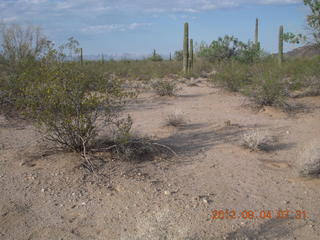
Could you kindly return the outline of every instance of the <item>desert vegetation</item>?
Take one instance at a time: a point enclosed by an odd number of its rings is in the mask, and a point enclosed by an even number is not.
[[[258,17],[253,25],[254,40],[245,42],[232,35],[227,35],[214,39],[210,43],[194,41],[192,25],[186,22],[182,27],[181,48],[163,57],[155,48],[145,59],[114,59],[86,60],[86,51],[77,39],[70,37],[65,44],[57,46],[45,36],[39,27],[10,24],[1,24],[0,74],[0,137],[0,168],[8,165],[20,181],[40,181],[26,186],[33,194],[39,192],[52,201],[51,212],[68,207],[64,213],[69,225],[77,224],[78,232],[71,230],[72,235],[81,236],[81,229],[89,220],[83,216],[99,216],[98,223],[90,222],[91,226],[102,224],[102,228],[84,236],[89,240],[94,235],[106,236],[102,229],[107,222],[113,228],[128,215],[117,216],[112,211],[132,210],[142,224],[129,230],[139,232],[141,239],[206,239],[193,234],[193,221],[199,220],[198,210],[206,217],[212,203],[219,204],[224,208],[267,208],[282,209],[304,207],[313,210],[318,209],[320,165],[320,154],[319,141],[312,141],[318,135],[320,83],[320,56],[293,56],[284,52],[285,44],[305,44],[319,50],[319,1],[304,0],[304,4],[312,10],[306,20],[311,32],[311,39],[301,34],[286,32],[286,27],[280,23],[276,33],[278,52],[273,54],[266,52],[260,41],[262,29]],[[221,221],[216,225],[227,232],[224,239],[275,239],[280,239],[284,231],[282,225],[291,225],[281,219],[277,222],[265,216],[266,223],[260,224],[258,230],[247,228],[251,213],[244,219],[237,220],[238,233],[233,225]],[[27,204],[17,206],[0,199],[8,205],[0,219],[0,224],[10,222],[9,209],[16,208],[18,217],[28,216]],[[174,238],[170,227],[177,215],[171,214],[173,209],[179,211],[180,226],[175,234],[184,237]],[[315,237],[320,231],[314,225],[319,216],[304,219]],[[205,237],[212,216],[210,215],[202,230]],[[124,228],[118,236],[126,236],[127,228],[123,221]],[[316,188],[307,188],[304,184],[315,182]],[[264,191],[260,190],[266,181],[271,187]],[[91,213],[77,212],[81,207],[89,209]],[[20,141],[26,143],[20,148],[12,146]],[[0,181],[4,179],[7,169],[0,173]],[[111,212],[110,218],[102,213],[106,209]],[[40,135],[41,142],[29,140]],[[64,196],[49,189],[57,188]],[[36,235],[38,230],[34,230],[29,239]],[[303,202],[305,196],[310,196],[307,203]],[[35,149],[24,148],[28,143]],[[14,178],[6,177],[7,184]],[[14,159],[24,159],[17,164]],[[24,133],[30,133],[29,137],[24,138]],[[189,227],[181,227],[186,221]],[[149,208],[146,202],[152,205],[154,209]],[[162,211],[165,203],[168,210]],[[293,231],[300,231],[300,226]]]
[[[210,83],[234,92],[239,92],[247,96],[258,106],[275,106],[286,110],[291,109],[287,99],[291,97],[318,95],[320,91],[319,76],[319,57],[307,58],[286,57],[283,52],[284,42],[297,43],[305,38],[300,34],[286,33],[281,25],[279,29],[279,50],[277,56],[265,53],[259,41],[259,20],[256,19],[254,42],[245,43],[232,36],[227,35],[214,40],[209,44],[202,42],[195,50],[193,40],[189,38],[190,31],[188,22],[184,24],[183,50],[176,51],[174,58],[164,59],[154,49],[151,56],[145,60],[97,61],[86,61],[83,56],[83,50],[77,40],[71,37],[66,44],[57,47],[44,36],[40,28],[32,26],[2,25],[2,37],[0,99],[3,113],[8,111],[32,120],[48,139],[67,149],[82,153],[94,148],[97,140],[99,124],[115,133],[109,143],[118,143],[122,153],[124,147],[129,146],[132,118],[120,116],[121,108],[137,96],[139,84],[148,85],[160,96],[172,96],[177,94],[179,80],[192,86],[194,79],[204,77]],[[244,144],[253,150],[258,150],[265,138],[255,131],[244,136]],[[168,125],[177,126],[183,123],[181,114],[174,113],[167,117]],[[314,38],[317,39],[317,24],[310,15],[307,21],[314,31]],[[310,1],[304,1],[312,9],[317,7]]]
[[[121,116],[121,108],[136,97],[139,92],[139,86],[148,86],[160,96],[173,96],[177,94],[179,82],[196,86],[194,79],[204,78],[207,82],[219,87],[248,96],[258,106],[272,106],[290,110],[289,98],[303,96],[316,96],[320,93],[319,74],[320,57],[302,58],[287,57],[283,52],[284,42],[294,44],[306,39],[303,35],[285,32],[283,26],[279,26],[278,54],[272,55],[264,52],[259,40],[259,19],[256,19],[254,41],[243,42],[233,36],[227,35],[214,40],[209,45],[203,42],[194,47],[193,39],[188,38],[190,34],[189,23],[184,23],[183,49],[176,51],[173,58],[165,59],[154,50],[151,56],[143,60],[115,60],[88,61],[84,59],[83,50],[77,40],[72,37],[68,39],[67,43],[57,47],[42,33],[40,28],[32,26],[24,27],[17,25],[2,25],[0,96],[2,113],[12,113],[33,121],[49,140],[67,149],[83,153],[95,148],[99,127],[103,126],[113,132],[113,136],[106,147],[112,149],[112,143],[121,145],[121,153],[125,146],[129,146],[131,127],[133,123],[130,117]],[[244,136],[244,145],[253,150],[258,150],[263,142],[268,140],[255,131]],[[318,22],[314,16],[319,5],[312,1],[303,1],[311,10],[311,14],[308,18],[308,23],[313,31],[313,38],[317,41]],[[181,114],[174,113],[167,117],[167,125],[177,126],[183,123]]]

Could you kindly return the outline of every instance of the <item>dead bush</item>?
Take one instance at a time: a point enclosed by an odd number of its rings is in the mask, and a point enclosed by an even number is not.
[[[259,130],[252,130],[244,134],[243,135],[241,141],[241,145],[253,151],[266,150],[270,145],[274,144],[275,140],[276,140],[275,137],[269,135],[268,132]]]
[[[170,126],[177,127],[185,124],[186,122],[185,117],[182,111],[179,110],[175,110],[175,111],[167,115],[166,120],[166,126]]]
[[[305,177],[310,176],[320,176],[320,146],[319,141],[314,141],[310,143],[309,143],[304,146],[303,147],[299,155],[298,164],[298,168],[300,175]]]
[[[159,96],[171,96],[175,95],[175,94],[178,89],[177,88],[177,84],[175,81],[171,80],[159,79],[152,80],[151,85],[151,86]]]

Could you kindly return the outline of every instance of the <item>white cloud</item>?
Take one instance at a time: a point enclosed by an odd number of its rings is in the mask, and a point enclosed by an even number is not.
[[[72,3],[64,2],[58,2],[56,5],[56,9],[62,10],[65,9],[70,9],[74,6],[73,5]]]
[[[119,31],[117,32],[126,31],[134,30],[140,28],[147,27],[151,26],[151,23],[133,23],[129,24],[113,24],[97,25],[85,27],[81,29],[82,32],[87,33],[97,33],[112,32]]]
[[[15,22],[18,18],[14,16],[15,17],[7,17],[2,19],[2,20],[4,23],[8,23]]]
[[[74,17],[78,19],[89,19],[88,22],[98,24],[97,19],[102,19],[111,14],[121,16],[138,16],[147,15],[151,17],[165,15],[172,19],[185,18],[194,19],[197,13],[222,8],[230,8],[248,5],[261,5],[292,4],[301,3],[301,0],[160,0],[70,0],[5,0],[7,1],[0,0],[0,19],[4,22],[32,22],[36,24],[45,24],[49,22],[61,21],[70,17]],[[145,24],[134,23],[130,25],[117,24],[113,20],[109,20],[107,25],[96,25],[83,28],[82,32],[121,31],[133,30],[139,28],[149,26]]]
[[[49,14],[56,11],[76,11],[83,13],[96,12],[97,14],[101,14],[107,11],[114,10],[124,12],[128,12],[132,11],[136,12],[157,13],[172,13],[176,12],[187,13],[192,13],[211,10],[221,8],[228,8],[251,4],[260,5],[285,4],[290,4],[301,3],[301,0],[160,0],[162,1],[156,0],[58,0],[54,1],[44,0],[9,0],[4,3],[0,3],[0,15],[6,15],[9,13],[23,14],[23,11],[32,9],[35,14]]]

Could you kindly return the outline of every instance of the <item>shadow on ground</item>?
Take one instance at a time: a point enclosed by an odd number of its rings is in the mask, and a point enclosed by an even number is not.
[[[292,218],[288,218],[284,219],[272,219],[260,225],[259,230],[254,230],[247,228],[249,227],[244,227],[240,228],[234,232],[229,233],[225,239],[230,240],[268,240],[279,239],[284,237],[288,238],[289,237],[293,239],[293,232],[297,229],[305,226],[305,224],[294,225],[296,219]]]

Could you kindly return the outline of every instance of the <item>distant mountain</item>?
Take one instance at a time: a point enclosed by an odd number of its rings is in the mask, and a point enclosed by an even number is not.
[[[125,53],[121,54],[104,54],[103,57],[105,61],[113,59],[114,60],[125,60],[123,59],[130,60],[142,60],[150,57],[153,54],[140,54],[128,53]],[[98,61],[102,59],[102,55],[100,54],[98,55],[84,55],[84,59],[87,60],[94,61]],[[169,59],[169,54],[159,54],[165,59]],[[75,60],[79,59],[79,57],[74,57],[73,60]],[[67,60],[72,60],[69,58],[67,58]]]
[[[134,60],[138,59],[139,60],[144,58],[147,57],[147,56],[139,54],[123,53],[125,54],[104,54],[103,56],[104,60],[112,60],[110,59],[117,60],[127,59],[130,60]],[[100,60],[102,59],[102,55],[101,54],[99,55],[85,55],[84,58],[86,60]]]
[[[307,46],[300,47],[292,50],[284,54],[287,56],[292,57],[311,57],[315,56],[320,55],[320,46],[318,45],[305,45]]]

